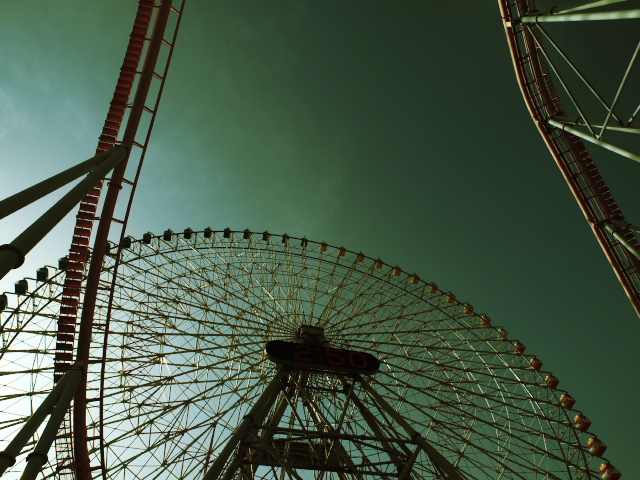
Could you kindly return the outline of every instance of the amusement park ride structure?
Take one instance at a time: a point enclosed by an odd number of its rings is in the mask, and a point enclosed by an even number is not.
[[[444,479],[529,478],[530,472],[543,478],[619,479],[621,473],[602,456],[607,445],[587,432],[591,423],[550,373],[542,374],[539,359],[524,355],[524,344],[508,340],[506,332],[449,292],[363,254],[280,234],[280,247],[267,231],[258,242],[253,232],[203,230],[133,239],[125,234],[128,218],[186,2],[140,0],[129,45],[95,157],[1,203],[3,216],[89,172],[88,176],[28,231],[0,250],[1,274],[19,265],[37,241],[33,232],[45,233],[81,199],[69,254],[39,293],[54,313],[35,329],[42,308],[26,299],[3,326],[17,345],[36,330],[57,329],[48,367],[28,372],[39,386],[44,375],[53,375],[54,387],[35,410],[11,425],[17,434],[0,454],[0,472],[8,471],[26,445],[34,445],[22,478],[33,479],[42,471],[54,442],[57,456],[46,477],[88,479],[171,474],[177,478],[307,478],[307,471],[317,472],[316,478],[440,478]],[[569,19],[570,12],[538,13],[529,1],[502,2],[501,7],[518,79],[533,117],[636,309],[640,311],[640,264],[637,240],[577,136],[637,160],[637,155],[602,140],[612,117],[622,124],[614,128],[636,134],[633,124],[638,111],[625,123],[616,112],[617,94],[600,126],[582,116],[571,121],[552,88],[541,40],[544,19]],[[211,357],[228,361],[213,380],[199,377],[204,349],[201,343],[208,334],[229,343],[229,357],[212,351]],[[190,441],[174,441],[180,455],[157,453],[172,438],[202,427],[207,402],[224,402],[234,395],[237,399],[207,418],[208,446],[200,433]],[[127,350],[139,349],[141,359],[165,365],[169,375],[151,381],[127,363]],[[133,388],[154,390],[133,409]],[[192,404],[201,410],[179,429],[182,413]],[[121,189],[125,192],[126,210],[122,219],[114,216]],[[199,382],[209,388],[199,401],[188,398]],[[98,212],[105,174],[107,186],[99,218]],[[156,300],[162,305],[151,314],[147,309]],[[210,309],[209,301],[234,311]],[[178,303],[184,310],[160,313]],[[114,342],[121,348],[120,356],[113,356]],[[2,353],[11,362],[12,346]],[[370,368],[380,354],[379,370]],[[203,331],[210,321],[217,331]],[[213,311],[221,324],[206,316]],[[590,135],[577,127],[585,123]],[[187,318],[192,326],[177,325]],[[188,275],[202,277],[192,283]]]
[[[95,303],[100,273],[109,235],[118,236],[112,229],[114,225],[121,226],[120,238],[124,237],[133,197],[167,76],[185,2],[164,1],[157,5],[153,0],[140,0],[123,63],[97,149],[97,157],[84,163],[98,165],[108,151],[111,159],[122,146],[129,152],[125,159],[119,154],[114,167],[113,162],[104,161],[99,173],[104,174],[105,165],[113,170],[109,179],[100,217],[96,215],[103,186],[102,180],[86,187],[87,180],[75,189],[84,189],[84,195],[80,204],[66,267],[65,290],[57,332],[64,340],[56,345],[55,383],[61,380],[65,372],[71,369],[72,361],[76,368],[84,371],[87,366]],[[86,423],[86,378],[83,374],[74,398],[74,442],[69,437],[68,448],[74,445],[74,472],[78,479],[90,478],[90,467],[88,457]],[[14,269],[22,263],[25,255],[37,243],[31,231],[15,240],[1,251],[5,264]],[[129,196],[125,218],[113,218],[120,191],[125,187]],[[67,212],[51,211],[44,215],[53,219],[43,221],[49,228],[42,233],[46,234]],[[46,455],[30,457],[36,475],[46,459]],[[95,220],[99,222],[93,247],[93,255],[89,255],[89,246]],[[82,175],[83,171],[74,171],[72,176],[63,172],[63,185]],[[138,130],[144,114],[149,115],[147,131],[141,134]],[[33,200],[48,194],[57,183],[51,182]],[[81,299],[81,287],[83,291],[82,300],[83,320],[77,318]],[[22,196],[16,200],[13,196],[8,203],[23,206]],[[157,62],[164,47],[164,66]],[[126,127],[121,138],[119,133],[126,120]],[[3,460],[13,456],[5,450]],[[37,221],[30,230],[39,231]],[[134,174],[129,178],[125,178],[125,171]],[[148,98],[151,91],[155,94],[155,98]],[[48,433],[55,435],[57,427]],[[169,23],[173,32],[166,30]],[[50,446],[52,437],[46,440]],[[43,444],[45,452],[50,448]],[[28,240],[20,242],[27,235]]]
[[[640,42],[636,47],[611,99],[605,97],[566,52],[566,48],[553,37],[555,31],[568,23],[629,22],[640,17],[640,9],[614,10],[600,10],[612,4],[620,4],[621,0],[608,0],[581,2],[570,6],[538,10],[533,0],[499,1],[508,42],[517,78],[527,106],[541,134],[636,311],[640,315],[640,248],[635,234],[640,228],[631,224],[624,216],[585,145],[588,142],[640,163],[640,153],[628,149],[616,140],[604,139],[606,133],[609,138],[613,130],[632,138],[640,132],[636,126],[640,105],[621,102],[639,54]],[[597,109],[586,110],[585,105],[593,98]],[[591,99],[578,94],[585,86]],[[555,88],[560,85],[564,103]],[[594,119],[602,116],[601,122]]]

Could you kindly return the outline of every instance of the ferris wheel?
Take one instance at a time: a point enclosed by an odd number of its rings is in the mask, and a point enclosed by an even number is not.
[[[639,113],[636,64],[640,53],[640,45],[637,33],[640,5],[637,1],[616,0],[586,1],[563,6],[535,0],[499,1],[501,12],[518,83],[533,119],[636,311],[640,316],[640,248],[636,235],[640,228],[627,220],[600,173],[592,156],[610,152],[633,161],[640,162],[640,151],[637,140]],[[593,44],[576,51],[575,45],[592,40]],[[594,69],[599,56],[604,64]],[[615,46],[607,43],[615,38]],[[620,3],[628,4],[620,9]]]
[[[588,431],[591,423],[585,414],[574,409],[575,399],[557,386],[559,382],[521,342],[509,339],[506,330],[492,325],[489,316],[476,314],[472,305],[400,268],[349,250],[287,235],[263,233],[185,229],[182,233],[145,234],[139,241],[126,236],[119,255],[111,248],[102,269],[87,371],[87,426],[82,429],[67,420],[56,435],[56,455],[43,470],[45,478],[75,478],[71,437],[88,445],[92,478],[261,479],[382,479],[531,479],[619,479],[619,472],[602,456],[607,445]],[[49,391],[53,375],[59,375],[60,311],[64,307],[66,258],[55,268],[40,269],[35,279],[27,279],[17,292],[3,297],[0,407],[2,438],[12,439]],[[11,473],[22,470],[19,457]]]

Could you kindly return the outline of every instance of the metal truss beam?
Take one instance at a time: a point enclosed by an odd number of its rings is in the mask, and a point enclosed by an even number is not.
[[[344,388],[345,399],[337,417],[331,421],[323,413],[321,404],[317,403],[306,387],[306,374],[302,371],[281,368],[233,433],[205,476],[203,480],[232,480],[240,470],[242,477],[251,478],[255,473],[255,468],[260,465],[282,468],[282,475],[297,480],[303,479],[297,472],[299,468],[336,472],[341,479],[347,479],[348,473],[357,479],[369,474],[384,479],[395,477],[404,480],[412,478],[412,473],[420,453],[424,451],[431,461],[435,469],[448,480],[464,480],[462,473],[445,458],[378,394],[372,386],[359,375],[349,376],[356,381],[349,384],[345,378],[338,377]],[[341,440],[360,442],[370,440],[380,445],[380,449],[388,455],[390,461],[356,464]],[[310,457],[326,458],[327,464],[309,459],[301,461],[283,454],[286,448],[277,446],[272,440],[275,433],[284,434],[282,438],[293,444],[309,441]],[[360,413],[372,435],[368,436],[341,432],[340,428],[350,404]],[[312,426],[303,428],[279,427],[286,406],[292,409],[292,413],[297,419],[298,401],[307,412]],[[373,402],[376,412],[371,411],[355,394],[356,384]],[[314,453],[314,444],[312,440],[317,437],[322,440],[324,447]],[[378,467],[395,465],[397,472],[386,472]],[[395,431],[398,426],[403,435],[387,434]],[[271,410],[270,420],[264,423]],[[409,447],[409,442],[415,446],[412,451]]]
[[[555,116],[546,120],[551,125],[561,129],[579,137],[589,142],[602,147],[623,156],[640,163],[640,154],[635,153],[612,144],[598,139],[568,124],[555,120]]]
[[[576,21],[612,20],[616,20],[640,18],[640,9],[632,9],[630,10],[624,10],[604,12],[588,13],[567,13],[563,14],[551,13],[531,14],[521,17],[520,20],[523,23],[561,22]]]
[[[586,122],[583,118],[577,117],[569,117],[556,115],[550,118],[564,125],[579,126],[587,126]],[[608,125],[606,130],[619,131],[625,133],[640,134],[640,128],[634,127],[627,127],[612,125]],[[600,128],[604,125],[603,124],[590,122],[591,127]]]
[[[265,418],[278,395],[279,391],[283,389],[283,380],[287,377],[288,373],[284,368],[281,368],[255,403],[253,407],[238,426],[233,434],[212,465],[208,472],[204,475],[203,480],[213,480],[218,479],[229,459],[241,440],[247,437],[250,428],[254,425],[263,423]],[[239,462],[235,462],[237,468]]]
[[[379,394],[359,375],[354,375],[353,378],[360,383],[360,384],[367,393],[385,413],[389,415],[412,439],[415,443],[425,450],[427,454],[436,467],[443,471],[447,476],[447,480],[464,480],[457,468],[455,467],[420,435],[400,414],[389,405],[383,397]]]

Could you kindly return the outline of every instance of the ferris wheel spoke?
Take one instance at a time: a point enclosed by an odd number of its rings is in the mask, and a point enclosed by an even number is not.
[[[241,291],[247,291],[246,282],[238,282],[237,276],[228,273],[223,276],[223,284],[225,288],[229,288],[231,283],[236,289],[239,285]],[[227,249],[227,251],[232,258],[232,259],[237,260],[232,264],[227,259],[223,259],[216,251],[216,257],[221,259],[228,268],[235,264],[237,267],[244,268],[245,262],[241,260],[239,261],[233,249]],[[283,312],[287,310],[279,304],[278,300],[274,296],[275,290],[273,287],[269,289],[262,290],[268,295],[270,300],[275,301],[276,307],[278,304]],[[268,301],[264,305],[274,308]],[[251,276],[252,280],[257,277]],[[259,285],[264,282],[258,282]],[[268,314],[266,318],[270,318]],[[244,270],[246,274],[246,268]]]
[[[157,467],[148,473],[151,475],[156,474],[166,479],[168,475],[174,473],[173,469],[179,466],[181,470],[185,468],[185,463],[190,463],[194,460],[198,463],[192,468],[197,469],[202,469],[201,462],[205,459],[206,452],[200,448],[197,453],[190,449],[200,440],[207,436],[213,428],[212,422],[195,425],[190,429],[186,431],[171,432],[159,431],[155,434],[155,440],[147,444],[144,448],[138,447],[139,452],[125,458],[119,455],[121,462],[126,459],[126,463],[130,463],[145,456],[152,455],[158,459]],[[136,435],[131,437],[132,445],[140,444],[139,438],[145,438],[145,436]],[[197,432],[190,437],[190,442],[181,441],[186,434],[195,431]],[[159,458],[153,453],[160,448],[164,448],[162,458]],[[110,443],[109,448],[113,451],[120,450]],[[228,437],[220,437],[219,440],[223,441]],[[145,478],[157,478],[157,476],[147,477]],[[229,436],[233,430],[228,430]],[[179,476],[176,478],[185,478]],[[120,441],[123,439],[115,439]]]
[[[303,293],[303,288],[308,288],[304,281],[307,271],[307,267],[304,261],[304,257],[298,257],[294,258],[300,263],[295,262],[288,240],[283,237],[284,245],[283,252],[284,262],[280,265],[281,273],[279,277],[280,288],[283,293],[287,310],[291,314],[296,315],[302,318],[307,318],[302,297]]]
[[[483,352],[479,350],[474,351],[472,350],[466,351],[467,344],[457,344],[453,343],[445,347],[441,346],[433,346],[427,345],[427,353],[421,354],[415,350],[408,351],[408,357],[413,361],[431,363],[435,363],[441,368],[447,368],[458,372],[463,375],[468,372],[472,366],[475,373],[486,371],[488,376],[507,383],[512,383],[523,384],[523,377],[514,374],[516,370],[513,366],[508,367],[498,364],[490,365],[482,355],[491,353],[495,354],[495,352]],[[522,360],[519,368],[529,374],[536,374],[530,367],[529,363]],[[386,346],[399,347],[403,344],[396,344],[392,342],[379,343]],[[505,371],[513,376],[512,377],[500,375],[498,371]],[[402,359],[391,350],[388,354]],[[441,337],[440,343],[448,344],[449,342]],[[468,352],[469,356],[461,357],[460,355]],[[540,376],[536,384],[543,381]]]
[[[354,336],[360,334],[363,328],[387,326],[385,327],[389,328],[393,320],[399,321],[407,319],[402,313],[396,314],[389,314],[388,309],[394,308],[403,310],[407,307],[399,307],[401,305],[401,300],[396,298],[383,299],[378,297],[383,294],[380,292],[360,292],[354,301],[350,302],[346,305],[347,311],[340,310],[336,310],[336,314],[339,312],[344,314],[346,318],[351,318],[356,320],[353,324],[343,330],[347,333],[351,332]],[[414,312],[409,319],[412,319],[419,315],[424,315],[428,316],[435,312],[440,313],[439,309],[429,306],[430,308],[421,312]],[[356,319],[366,319],[366,322],[359,323]],[[377,317],[382,310],[386,315]],[[374,305],[370,305],[374,296]]]
[[[335,278],[337,262],[333,264],[330,270],[326,271],[323,268],[323,261],[324,253],[321,249],[320,255],[316,260],[315,270],[315,274],[309,279],[311,283],[310,286],[312,290],[310,296],[309,317],[314,318],[317,307],[322,307],[319,301],[319,297],[326,295],[324,292],[329,292],[333,291],[333,283],[330,282],[331,279]],[[349,279],[345,279],[340,281],[343,283],[347,283]],[[326,285],[329,288],[320,288]],[[322,319],[321,315],[318,316]]]
[[[155,293],[147,292],[147,309],[156,314],[150,320],[167,318],[166,301],[162,301],[162,293]],[[184,322],[195,322],[210,326],[215,326],[221,328],[226,328],[229,326],[227,323],[214,321],[209,318],[200,319],[189,315],[179,314],[171,315],[171,320],[168,319],[169,324],[173,329],[173,321],[176,320]],[[207,308],[203,313],[210,315],[215,315],[215,318],[223,318],[227,316],[237,317],[237,314],[230,315],[228,311],[220,310],[211,308]],[[243,316],[240,318],[251,317],[250,312],[245,309],[240,309],[236,307],[237,313]],[[197,308],[200,306],[195,302],[189,302],[184,298],[181,303],[191,308]],[[256,330],[262,326],[258,324],[255,326],[248,325],[244,328],[252,328]],[[154,323],[149,323],[149,330],[154,329]],[[150,299],[156,300],[158,304],[151,304]],[[136,314],[135,310],[131,309],[130,312],[132,315]],[[131,319],[131,323],[135,323],[135,319]]]
[[[219,304],[226,305],[231,308],[235,308],[239,310],[242,314],[250,315],[251,313],[255,314],[255,306],[252,307],[253,312],[251,312],[247,309],[229,303],[229,298],[235,298],[235,295],[231,289],[227,288],[224,292],[231,295],[226,300],[220,301],[219,297],[212,294],[206,294],[202,291],[199,293],[204,297]],[[262,327],[265,321],[273,317],[273,314],[271,314],[266,310],[262,310],[261,312],[263,316]],[[211,284],[211,279],[200,277],[201,279]],[[189,307],[195,308],[198,306],[197,303],[192,303]],[[264,306],[269,306],[269,304],[265,302]],[[156,294],[157,296],[162,295],[160,294]]]
[[[438,386],[438,391],[432,394],[430,389],[425,391],[426,394],[432,398],[434,405],[444,405],[453,406],[456,408],[463,404],[457,396],[458,394],[463,393],[465,398],[474,397],[475,392],[473,391],[466,390],[462,387],[456,386],[456,390],[453,394],[457,395],[448,402],[444,402],[443,395],[448,395],[440,387],[446,388],[446,384]],[[399,383],[406,383],[406,380],[399,378],[394,379]],[[467,407],[475,407],[475,404],[469,403],[468,402]],[[502,404],[501,408],[511,407],[510,405]],[[414,378],[411,380],[415,382]],[[411,399],[405,399],[408,401]]]
[[[154,438],[153,442],[149,443],[135,456],[129,458],[130,462],[142,455],[152,455],[161,447],[164,449],[162,457],[158,462],[159,466],[158,469],[165,469],[170,465],[184,462],[184,457],[200,457],[205,454],[200,450],[196,455],[188,454],[189,450],[199,439],[209,434],[209,430],[213,428],[210,422],[202,422],[198,424],[192,425],[187,429],[176,429],[169,425],[167,430],[154,429],[153,434]],[[144,431],[140,431],[130,437],[133,443],[140,443],[139,438],[145,438]],[[122,438],[112,440],[113,443],[109,443],[107,447],[112,448],[116,441],[122,440]],[[184,438],[189,435],[189,441],[185,443]],[[177,449],[182,449],[178,453]]]
[[[208,379],[197,383],[206,384],[211,384],[211,387],[199,393],[198,395],[202,396],[215,389],[218,389],[226,383],[232,382],[233,380],[225,374],[227,372],[220,371],[221,375],[213,379],[214,380]],[[147,381],[145,382],[137,382],[131,386],[138,389],[145,388],[156,388],[161,382],[157,380]],[[118,373],[114,380],[117,385],[120,378],[120,373]],[[189,386],[192,386],[195,382],[187,380],[185,383]],[[255,388],[251,385],[244,385],[243,389]],[[251,398],[245,393],[242,394],[248,399]],[[146,379],[147,377],[141,375],[140,379]],[[192,400],[193,396],[189,396],[188,399]],[[246,368],[251,369],[251,365]],[[139,397],[143,396],[140,392]]]
[[[375,281],[367,282],[360,282],[354,281],[352,284],[345,279],[342,286],[337,285],[328,292],[331,296],[320,316],[324,322],[325,328],[330,329],[335,328],[331,318],[340,315],[350,316],[349,309],[355,312],[360,305],[367,305],[371,298],[375,296],[378,291],[383,288],[383,284]],[[371,276],[374,271],[374,265],[367,271]],[[350,273],[352,271],[343,267],[340,271],[340,274],[345,271]],[[334,273],[331,278],[334,279],[337,275]],[[338,260],[336,260],[336,265],[338,264]]]
[[[462,403],[457,395],[463,395],[465,399],[481,398],[492,415],[494,415],[496,406],[502,409],[516,410],[518,414],[518,418],[525,418],[528,416],[538,419],[538,415],[531,414],[524,406],[518,404],[515,400],[518,399],[523,404],[528,404],[530,400],[529,396],[521,395],[514,391],[508,401],[500,396],[500,391],[496,389],[491,397],[488,389],[485,389],[481,392],[477,391],[477,383],[470,381],[466,383],[470,388],[465,388],[463,382],[458,382],[455,387],[455,397],[451,399],[451,405],[461,405]],[[427,384],[419,390],[432,398],[434,404],[441,402],[444,392],[440,389],[445,388],[449,379],[443,384],[438,377],[431,377],[424,373],[417,373],[410,370],[406,372],[411,374],[411,381],[415,383],[420,379],[427,378]],[[396,375],[394,378],[395,382],[407,384],[407,380]],[[437,391],[432,394],[433,386],[437,387]],[[550,403],[550,407],[556,408],[556,405]],[[399,370],[404,367],[398,367]]]
[[[139,401],[147,398],[151,399],[161,397],[158,393],[161,389],[165,388],[172,387],[181,392],[183,396],[192,399],[204,400],[206,398],[210,399],[223,396],[220,394],[210,394],[211,391],[223,388],[227,382],[223,379],[218,381],[206,380],[196,383],[187,381],[183,383],[162,381],[151,382],[135,384],[136,394]],[[239,392],[243,390],[238,387],[232,391]],[[167,403],[159,398],[158,402],[163,403]],[[213,382],[214,386],[206,387]],[[177,393],[174,397],[181,397]],[[133,390],[134,386],[129,387]],[[203,386],[208,388],[202,389]],[[247,399],[251,398],[247,395]],[[117,384],[120,382],[114,382]]]
[[[489,421],[475,415],[470,414],[460,408],[460,403],[453,402],[447,406],[452,412],[451,417],[452,427],[457,425],[456,419],[463,417],[470,416],[478,425],[485,424],[489,427],[489,431],[485,433],[484,429],[475,428],[475,435],[490,440],[494,438],[491,430],[500,431],[504,439],[510,439],[514,437],[510,432],[515,431],[520,432],[523,436],[527,436],[530,431],[524,427],[520,428],[511,421],[510,417],[502,415],[492,409],[492,415],[494,418],[501,419],[508,428],[498,426],[495,420]],[[525,440],[517,435],[514,436],[526,445],[529,451],[535,451],[536,445]],[[446,435],[457,437],[457,440],[464,440],[464,437],[460,437],[455,428],[449,428]],[[414,404],[413,406],[424,415],[428,417],[430,415],[419,406]],[[537,451],[541,453],[547,452],[543,448],[537,447]],[[440,420],[436,422],[440,425],[447,425]],[[556,457],[557,460],[564,461],[564,458]],[[389,400],[396,400],[392,396]],[[386,389],[389,390],[387,386],[382,386]],[[467,439],[465,443],[469,443]]]
[[[229,338],[221,334],[211,339],[207,339],[211,345],[209,346],[200,344],[200,348],[194,348],[196,345],[176,345],[172,343],[167,343],[155,344],[151,341],[159,339],[157,335],[144,336],[143,338],[131,335],[122,335],[116,334],[118,338],[126,339],[128,343],[110,351],[114,353],[118,350],[135,352],[137,356],[132,356],[130,352],[125,355],[129,362],[142,358],[153,358],[158,359],[163,357],[170,353],[172,355],[181,355],[184,360],[191,358],[193,354],[206,352],[215,357],[226,358],[230,354],[225,352],[230,352],[234,350],[224,345],[215,344],[214,340],[222,341]],[[254,342],[248,341],[240,342],[236,340],[232,344],[234,348],[243,348],[250,352],[257,352],[262,348]],[[153,351],[145,350],[151,346],[157,346],[159,351]],[[175,333],[168,335],[163,335],[163,337],[175,337]],[[245,337],[234,335],[231,337],[244,339],[245,341]],[[188,334],[191,332],[185,331],[184,334]],[[190,357],[184,356],[191,353]]]
[[[0,348],[0,362],[8,352],[16,352],[20,353],[21,349],[12,346],[15,342],[18,345],[32,345],[31,341],[35,341],[37,345],[41,345],[46,344],[51,341],[54,335],[50,328],[40,328],[36,330],[28,330],[26,327],[30,326],[32,319],[37,318],[48,319],[49,326],[55,319],[51,316],[41,313],[42,307],[33,314],[26,321],[20,322],[14,327],[8,327],[7,325],[13,318],[7,320],[2,329],[2,348]],[[46,350],[46,348],[32,348],[32,350],[38,353]],[[49,336],[51,339],[47,339]]]
[[[120,416],[120,412],[114,412],[111,416],[107,418],[105,425],[109,426],[113,431],[121,430],[123,433],[118,437],[111,438],[109,441],[115,443],[122,439],[131,437],[135,438],[137,433],[144,432],[148,430],[159,431],[161,426],[166,423],[168,429],[172,429],[176,426],[175,421],[176,415],[174,411],[180,409],[184,410],[188,406],[184,405],[172,406],[168,404],[156,405],[157,408],[146,408],[138,407],[138,413],[131,413],[131,408],[125,421]],[[186,431],[190,429],[196,429],[209,424],[216,423],[221,429],[233,431],[233,424],[230,415],[233,412],[236,405],[231,404],[222,409],[202,412],[198,411],[198,415],[203,417],[199,423],[180,429]],[[216,397],[207,397],[207,400],[211,400]],[[168,417],[165,423],[163,417]]]

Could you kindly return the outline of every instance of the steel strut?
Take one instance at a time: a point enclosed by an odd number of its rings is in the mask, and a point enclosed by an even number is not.
[[[380,395],[359,375],[354,375],[353,378],[360,383],[360,384],[370,397],[376,402],[378,406],[399,424],[412,439],[414,443],[420,446],[427,454],[436,467],[441,470],[446,474],[448,480],[464,480],[458,470],[423,437],[414,429],[410,425],[403,417],[388,404],[384,398]]]
[[[238,426],[212,465],[208,472],[204,475],[203,480],[217,480],[220,476],[231,455],[241,440],[247,437],[250,428],[257,424],[261,424],[266,417],[272,405],[274,404],[279,392],[286,386],[282,382],[290,373],[282,366],[255,403],[249,413],[244,416],[242,421]],[[227,470],[237,469],[240,463],[236,461],[231,464]]]
[[[124,147],[117,147],[111,150],[86,161],[0,202],[0,218],[7,216],[52,192],[58,188],[76,179],[86,172],[91,172],[22,233],[9,244],[0,245],[0,278],[4,277],[9,271],[22,265],[26,254],[32,250],[86,195],[107,174],[127,157],[128,149]]]
[[[580,138],[562,129],[551,125],[549,120],[556,116],[563,117],[565,113],[563,107],[551,95],[548,76],[545,72],[531,30],[520,19],[530,13],[529,2],[510,2],[506,0],[499,0],[502,17],[516,76],[527,107],[535,123],[595,235],[638,315],[640,315],[640,262],[633,253],[605,229],[600,227],[602,222],[614,220],[626,223],[624,216],[593,162]],[[638,241],[630,230],[618,229],[618,234],[634,247],[638,248]],[[590,4],[594,5],[602,2],[588,2],[579,8],[584,9]],[[602,4],[617,3],[610,0],[603,0]],[[538,15],[532,14],[529,19]],[[552,18],[553,15],[541,18]]]
[[[31,439],[46,417],[51,414],[46,426],[39,439],[35,448],[27,457],[27,465],[20,480],[35,480],[42,467],[47,461],[47,454],[55,439],[57,433],[84,374],[83,369],[77,365],[65,372],[62,378],[44,400],[17,434],[4,451],[0,452],[0,476],[15,463],[17,457],[25,446]]]

